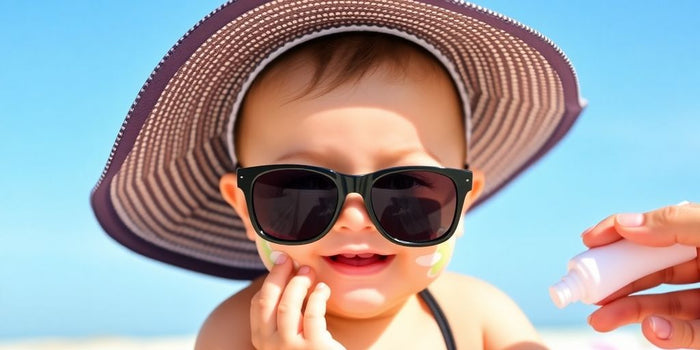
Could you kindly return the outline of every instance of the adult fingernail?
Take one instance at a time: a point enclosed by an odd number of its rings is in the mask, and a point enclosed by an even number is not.
[[[642,226],[644,222],[644,218],[643,214],[637,213],[624,213],[622,214],[618,214],[616,218],[617,221],[620,225],[628,227],[635,227]]]
[[[676,205],[676,206],[680,206],[689,205],[690,203],[690,202],[686,200],[681,202],[677,204]]]
[[[282,252],[278,251],[274,251],[270,253],[270,257],[271,259],[276,265],[280,265],[287,261],[287,255]]]
[[[651,328],[655,335],[660,339],[666,340],[670,338],[671,332],[671,323],[661,317],[653,316],[650,319]]]
[[[596,227],[594,226],[592,226],[588,228],[580,235],[583,236],[584,236],[590,232]]]

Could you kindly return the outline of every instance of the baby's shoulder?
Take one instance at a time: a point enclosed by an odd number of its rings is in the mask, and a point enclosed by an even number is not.
[[[483,319],[491,314],[494,308],[502,307],[504,302],[509,303],[510,298],[503,292],[493,285],[483,280],[473,277],[446,271],[430,285],[429,290],[450,320],[455,319],[455,322],[450,322],[450,324],[455,324],[470,325],[467,327],[473,327],[475,322],[481,324]]]
[[[520,309],[506,293],[497,287],[483,280],[473,277],[450,272],[444,272],[438,279],[433,282],[429,288],[431,292],[442,308],[445,309],[447,314],[461,315],[473,318],[492,318],[496,313],[507,312],[519,313]]]
[[[197,337],[195,349],[252,349],[250,338],[250,301],[259,288],[259,281],[254,281],[250,285],[228,298],[216,307],[209,315],[202,326]]]
[[[455,334],[469,334],[476,336],[473,332],[477,331],[484,342],[483,348],[505,348],[515,344],[525,344],[523,348],[544,349],[537,333],[523,312],[509,296],[494,285],[480,279],[448,272],[444,272],[438,279],[433,282],[429,288],[445,314]]]
[[[442,304],[450,304],[454,302],[458,305],[483,304],[484,299],[490,300],[494,299],[497,301],[502,298],[509,298],[502,291],[493,285],[483,280],[470,276],[444,271],[441,276],[432,283],[429,289]]]

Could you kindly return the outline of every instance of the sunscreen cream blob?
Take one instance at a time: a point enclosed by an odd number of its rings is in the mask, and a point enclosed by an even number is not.
[[[590,249],[572,258],[568,264],[568,273],[558,282],[549,288],[549,292],[552,300],[557,307],[562,308],[573,302],[578,301],[588,304],[593,304],[600,301],[626,285],[646,275],[696,258],[697,254],[697,247],[677,244],[665,247],[652,247],[640,245],[624,239],[614,243]]]

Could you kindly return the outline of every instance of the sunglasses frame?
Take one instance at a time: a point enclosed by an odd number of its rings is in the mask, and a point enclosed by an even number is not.
[[[256,232],[261,238],[274,243],[286,245],[299,245],[311,243],[324,237],[336,223],[348,194],[357,193],[362,196],[366,210],[375,228],[388,240],[399,245],[414,247],[431,246],[441,243],[449,239],[454,233],[458,225],[466,195],[472,188],[473,173],[466,169],[445,168],[429,166],[405,166],[388,168],[363,175],[347,175],[330,169],[314,166],[291,164],[274,164],[241,168],[236,169],[238,187],[243,191],[252,225]],[[447,177],[453,182],[456,192],[455,212],[451,224],[446,233],[436,239],[423,242],[413,242],[397,239],[387,232],[381,225],[372,208],[371,193],[372,187],[377,180],[384,176],[407,171],[423,171],[440,174]],[[313,172],[324,176],[334,182],[338,193],[338,199],[333,216],[328,226],[313,238],[297,241],[283,240],[266,234],[258,222],[253,203],[253,187],[257,178],[267,173],[279,170],[303,170]]]

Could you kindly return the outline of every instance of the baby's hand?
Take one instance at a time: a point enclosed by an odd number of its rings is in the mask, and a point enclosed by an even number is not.
[[[325,316],[326,308],[326,303],[330,295],[330,288],[325,283],[317,283],[309,295],[305,307],[303,303],[315,279],[314,272],[307,266],[302,266],[294,275],[294,267],[292,261],[285,255],[281,255],[265,280],[261,288],[254,296],[251,301],[250,319],[251,323],[251,339],[255,349],[345,349],[342,345],[335,340],[327,329]]]

